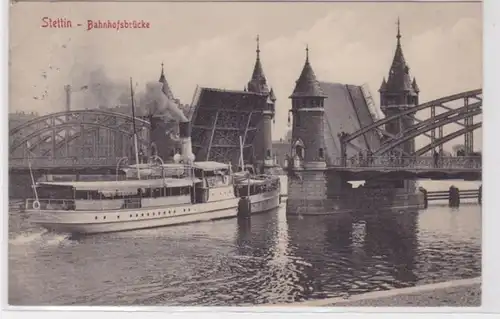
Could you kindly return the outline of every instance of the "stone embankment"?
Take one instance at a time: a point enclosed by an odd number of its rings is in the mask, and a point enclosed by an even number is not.
[[[343,297],[309,301],[296,303],[286,306],[309,307],[481,307],[481,277],[475,277],[477,278],[450,281],[413,287],[373,292],[362,294]]]

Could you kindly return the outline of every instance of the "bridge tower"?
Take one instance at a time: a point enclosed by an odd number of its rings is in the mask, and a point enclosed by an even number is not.
[[[329,172],[326,164],[324,114],[324,103],[327,96],[323,91],[316,77],[309,60],[309,49],[306,47],[306,58],[304,66],[295,86],[294,90],[290,97],[292,104],[291,112],[293,116],[291,160],[287,168],[289,177],[288,184],[287,214],[292,215],[324,214],[340,207],[341,203],[337,199],[343,187],[343,177],[335,172]]]
[[[418,105],[419,93],[419,88],[415,78],[411,79],[409,72],[409,67],[404,57],[401,44],[400,22],[398,18],[397,27],[397,43],[395,53],[387,81],[384,77],[379,90],[380,94],[380,103],[382,112],[388,117],[394,115]],[[414,120],[411,115],[387,123],[385,127],[386,131],[397,136],[414,124]],[[414,140],[409,140],[400,148],[400,152],[411,154],[415,151],[415,144]]]
[[[302,71],[291,96],[292,102],[293,125],[292,130],[292,155],[295,166],[302,166],[306,169],[313,168],[326,168],[325,154],[324,127],[324,101],[326,97],[316,77],[309,60],[309,50],[307,46],[306,51],[306,60]]]
[[[260,58],[260,52],[259,35],[256,39],[257,42],[256,59],[251,79],[250,80],[247,85],[248,92],[259,93],[267,96],[267,102],[262,114],[262,121],[260,127],[260,138],[257,139],[257,144],[255,148],[256,162],[262,169],[265,169],[274,166],[272,144],[272,126],[275,114],[275,106],[276,98],[274,94],[273,89],[269,89]]]
[[[150,150],[151,155],[156,155],[167,161],[173,160],[173,157],[176,152],[176,142],[170,138],[170,132],[178,130],[178,123],[175,121],[166,122],[163,114],[149,114],[148,119],[151,123],[150,136],[151,141]],[[161,73],[158,81],[163,84],[162,90],[169,99],[175,100],[174,96],[165,76],[164,67],[163,62],[161,65]]]

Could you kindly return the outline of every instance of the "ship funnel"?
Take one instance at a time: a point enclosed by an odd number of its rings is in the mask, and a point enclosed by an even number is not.
[[[187,122],[182,121],[180,122],[179,123],[179,137],[181,145],[181,154],[182,160],[186,162],[186,163],[190,163],[194,162],[195,157],[193,153],[192,152],[191,129],[191,122],[187,121]]]

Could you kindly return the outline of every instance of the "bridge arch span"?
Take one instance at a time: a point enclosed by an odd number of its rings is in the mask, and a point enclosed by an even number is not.
[[[432,130],[443,126],[447,124],[450,124],[462,119],[473,116],[481,114],[482,110],[478,109],[465,113],[457,114],[446,119],[438,122],[434,122],[424,126],[410,133],[406,134],[399,138],[384,144],[376,151],[372,153],[374,156],[378,156],[382,155],[395,148],[403,143]],[[437,144],[434,140],[434,144],[437,146],[442,145],[444,142]],[[470,132],[471,130],[466,131]]]
[[[140,146],[149,147],[149,136],[150,122],[142,119],[125,114],[93,109],[94,110],[78,110],[67,112],[59,112],[46,115],[24,123],[10,130],[10,159],[26,157],[26,151],[29,151],[32,157],[71,157],[78,156],[93,157],[106,156],[113,157],[127,154],[132,142],[134,122],[138,133],[138,141]]]
[[[474,148],[473,143],[473,131],[482,126],[482,123],[474,123],[474,117],[482,114],[482,89],[476,89],[448,96],[424,103],[407,109],[397,114],[384,118],[354,132],[339,136],[341,144],[343,150],[340,154],[345,154],[346,147],[352,147],[358,151],[363,151],[355,148],[357,147],[350,142],[373,130],[377,132],[382,139],[380,145],[375,149],[370,150],[371,156],[379,156],[384,155],[390,151],[395,150],[400,151],[402,156],[412,156],[424,154],[432,147],[438,147],[443,151],[443,144],[455,138],[463,135],[465,139],[465,146],[468,154],[472,153]],[[412,154],[405,152],[401,149],[401,144],[412,140],[419,136],[425,136],[430,138],[431,142],[427,145],[416,151]],[[399,126],[402,130],[396,135],[384,131],[384,125],[400,121],[402,125],[402,119],[412,118],[414,124],[409,127]],[[449,124],[455,124],[465,127],[453,133],[443,136],[443,127]],[[414,115],[423,110],[429,110],[430,114],[421,119]],[[440,113],[435,112],[439,109]]]

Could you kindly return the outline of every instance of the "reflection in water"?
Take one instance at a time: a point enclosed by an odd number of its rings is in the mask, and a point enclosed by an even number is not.
[[[289,218],[291,245],[295,247],[294,256],[300,256],[307,263],[311,265],[307,270],[307,280],[300,285],[310,287],[304,294],[304,299],[336,296],[370,290],[375,290],[414,285],[418,279],[414,273],[417,242],[417,214],[411,213],[379,214],[375,217],[370,215],[360,216],[353,216],[349,214],[341,214],[330,216],[300,219],[296,218]]]
[[[407,212],[407,213],[380,215],[376,217],[367,217],[365,226],[366,232],[364,243],[364,249],[366,254],[372,258],[379,258],[387,264],[394,279],[392,285],[396,287],[413,286],[417,282],[417,278],[414,272],[416,259],[417,241],[417,223],[418,213]]]
[[[394,213],[390,214],[311,216],[307,217],[287,216],[284,209],[252,216],[248,219],[234,219],[147,230],[99,235],[73,240],[58,235],[43,233],[26,224],[20,214],[12,213],[10,217],[9,250],[9,303],[17,305],[172,305],[178,306],[209,305],[215,306],[280,303],[347,295],[459,278],[468,278],[480,275],[481,259],[481,221],[480,208],[476,206],[465,206],[453,211],[440,207],[417,213]]]

